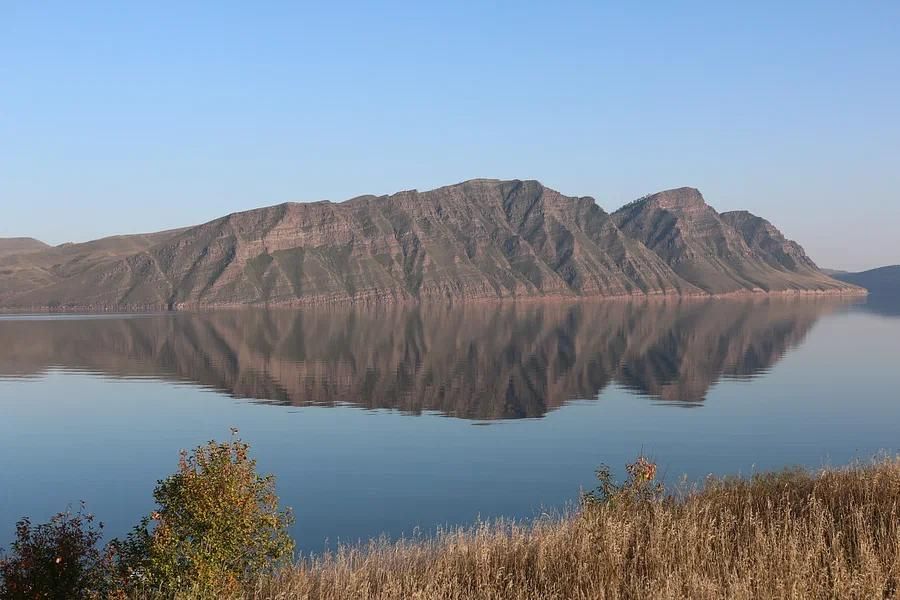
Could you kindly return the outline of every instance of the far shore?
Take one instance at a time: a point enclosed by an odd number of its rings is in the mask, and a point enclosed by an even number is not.
[[[832,298],[858,300],[869,295],[869,291],[863,288],[856,289],[767,291],[759,290],[746,290],[717,294],[679,294],[675,293],[608,295],[561,295],[486,297],[465,298],[389,299],[367,297],[359,298],[321,297],[285,302],[263,303],[227,303],[215,304],[193,303],[138,305],[70,305],[0,306],[0,314],[17,315],[40,314],[140,314],[190,312],[203,312],[216,310],[265,309],[349,308],[383,308],[395,306],[454,306],[496,304],[506,305],[519,303],[528,304],[543,303],[562,304],[610,302],[701,302],[714,300],[763,301],[774,299],[828,299]]]

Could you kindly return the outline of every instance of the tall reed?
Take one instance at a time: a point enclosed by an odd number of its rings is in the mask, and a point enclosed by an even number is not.
[[[666,497],[607,502],[586,502],[579,512],[530,524],[498,523],[442,533],[425,541],[375,542],[346,548],[305,560],[262,581],[247,596],[255,599],[392,599],[401,600],[490,599],[849,598],[900,598],[900,458],[887,458],[868,464],[811,473],[800,469],[746,478],[710,479],[700,488]]]

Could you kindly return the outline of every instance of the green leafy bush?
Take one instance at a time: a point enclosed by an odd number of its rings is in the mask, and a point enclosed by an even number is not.
[[[249,446],[234,436],[229,443],[210,442],[197,448],[190,454],[182,452],[178,472],[159,483],[153,494],[158,508],[137,527],[125,541],[116,543],[121,569],[132,590],[141,590],[166,597],[217,598],[238,595],[246,585],[292,558],[293,544],[286,531],[293,520],[289,511],[280,511],[272,477],[257,475],[255,460],[248,457]]]
[[[35,525],[26,517],[16,524],[16,540],[12,544],[10,555],[0,558],[0,598],[6,600],[31,599],[74,600],[117,597],[119,587],[114,574],[112,557],[109,551],[99,549],[98,544],[101,538],[102,524],[94,524],[94,516],[85,513],[83,504],[77,513],[65,512],[52,517],[48,523]]]

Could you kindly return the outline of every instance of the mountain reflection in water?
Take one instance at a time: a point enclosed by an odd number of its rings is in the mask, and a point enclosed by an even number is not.
[[[94,372],[109,377],[149,377],[188,382],[225,392],[233,396],[291,405],[339,405],[394,409],[414,414],[432,410],[450,416],[481,420],[538,417],[574,399],[594,399],[610,382],[657,400],[697,406],[720,378],[751,378],[768,370],[803,339],[820,317],[847,305],[838,299],[758,299],[740,300],[489,304],[398,306],[292,310],[239,310],[85,319],[3,320],[0,324],[0,377],[28,377],[56,368]]]

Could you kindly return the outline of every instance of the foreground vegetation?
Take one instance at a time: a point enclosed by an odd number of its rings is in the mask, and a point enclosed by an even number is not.
[[[870,465],[810,473],[798,470],[756,476],[751,479],[710,479],[703,488],[678,498],[664,496],[639,461],[625,486],[610,488],[601,470],[601,488],[585,501],[579,514],[526,526],[497,525],[446,534],[427,542],[373,544],[366,548],[349,548],[301,563],[258,584],[252,598],[490,599],[717,598],[900,598],[900,459],[885,459]]]
[[[605,467],[598,471],[598,488],[584,496],[578,512],[529,524],[496,523],[444,533],[426,540],[392,542],[380,541],[286,563],[291,544],[283,535],[290,516],[278,510],[271,479],[256,476],[243,444],[235,440],[230,444],[209,444],[182,458],[180,471],[157,488],[158,510],[124,542],[114,542],[100,552],[88,520],[82,515],[47,524],[39,537],[29,523],[30,538],[18,540],[10,556],[0,561],[0,598],[120,597],[125,598],[367,599],[774,598],[900,598],[900,458],[884,458],[869,464],[815,472],[795,470],[738,478],[710,479],[700,488],[668,494],[656,481],[655,465],[642,458],[628,466],[628,479],[618,486]],[[59,585],[57,557],[73,548],[83,556],[78,595],[20,593],[35,576]],[[62,565],[78,563],[67,555]]]

